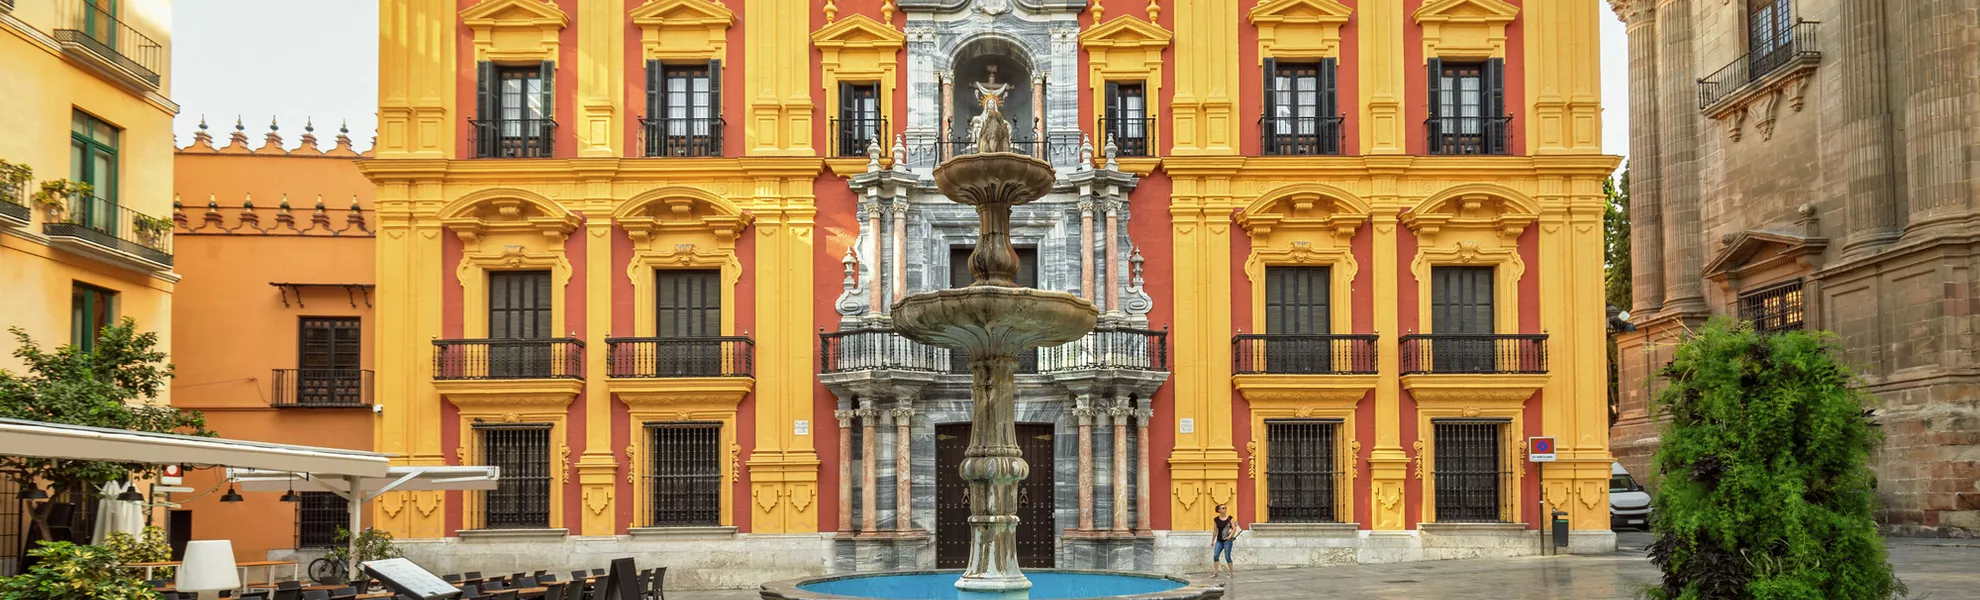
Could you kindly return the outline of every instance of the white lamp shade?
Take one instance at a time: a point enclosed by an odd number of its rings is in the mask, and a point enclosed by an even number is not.
[[[241,583],[230,540],[202,540],[188,542],[182,564],[177,570],[176,589],[189,592],[213,591],[239,589]]]

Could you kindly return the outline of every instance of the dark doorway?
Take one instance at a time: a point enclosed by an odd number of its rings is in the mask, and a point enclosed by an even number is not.
[[[171,510],[168,515],[167,538],[171,553],[171,560],[176,561],[182,560],[187,546],[193,535],[193,513],[189,510]]]
[[[1053,467],[1054,428],[1050,423],[1021,423],[1016,426],[1017,439],[1024,459],[1029,466],[1030,476],[1019,484],[1019,524],[1016,534],[1019,565],[1023,568],[1051,568],[1055,566],[1055,539]],[[968,446],[971,426],[968,422],[937,425],[936,442],[936,525],[937,569],[962,568],[967,565],[970,550],[969,497],[967,486],[960,476],[959,467]]]

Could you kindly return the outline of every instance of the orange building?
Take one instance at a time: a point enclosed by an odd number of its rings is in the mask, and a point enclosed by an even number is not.
[[[174,226],[182,302],[174,304],[173,326],[193,333],[172,348],[174,406],[205,412],[209,428],[225,438],[368,450],[373,444],[372,360],[373,246],[372,186],[358,171],[348,135],[338,134],[333,147],[323,148],[307,125],[299,148],[287,151],[274,124],[256,149],[238,123],[230,141],[218,148],[202,127],[193,144],[176,152]],[[194,497],[171,515],[175,529],[190,525],[191,539],[231,539],[237,560],[253,561],[292,556],[295,550],[325,547],[348,515],[343,500],[326,492],[303,493],[300,503],[281,502],[275,494],[246,492],[244,502],[221,503],[223,470],[189,472],[185,480]]]

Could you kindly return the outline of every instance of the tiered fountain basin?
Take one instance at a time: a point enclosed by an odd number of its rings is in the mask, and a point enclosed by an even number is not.
[[[1028,590],[996,591],[971,591],[958,589],[955,584],[961,577],[962,570],[907,571],[872,574],[853,574],[789,580],[763,584],[760,596],[767,600],[869,600],[892,599],[947,600],[1205,600],[1223,597],[1223,588],[1193,583],[1183,578],[1163,575],[1102,571],[1034,569],[1023,572],[1034,586]]]

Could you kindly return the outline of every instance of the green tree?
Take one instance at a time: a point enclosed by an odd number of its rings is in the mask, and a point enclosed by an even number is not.
[[[1605,297],[1607,304],[1622,310],[1630,310],[1632,302],[1632,264],[1631,259],[1629,173],[1626,168],[1619,177],[1605,181],[1604,188],[1607,204],[1604,217],[1605,265]]]
[[[28,366],[25,375],[0,370],[0,418],[16,419],[156,433],[175,433],[210,436],[201,413],[181,410],[154,402],[174,370],[163,352],[154,349],[158,340],[156,332],[138,333],[134,320],[126,318],[101,330],[92,349],[84,350],[72,344],[47,352],[19,327],[9,329],[21,345],[13,354]],[[0,473],[23,488],[47,485],[53,497],[72,492],[91,494],[110,481],[153,476],[162,465],[0,456]],[[54,502],[41,502],[31,512],[31,532],[41,539],[51,539],[47,521]]]
[[[45,541],[28,555],[36,560],[26,573],[11,577],[0,578],[0,600],[155,600],[161,597],[139,578],[134,570],[119,568],[119,556],[109,547]]]
[[[1833,334],[1803,331],[1763,336],[1748,325],[1720,316],[1679,344],[1664,374],[1670,385],[1656,397],[1657,409],[1668,416],[1654,464],[1663,478],[1654,499],[1656,540],[1649,555],[1664,573],[1662,586],[1648,595],[1662,599],[1886,599],[1905,591],[1889,564],[1873,518],[1872,474],[1866,463],[1879,438],[1862,392],[1853,386],[1852,373],[1840,364]]]

